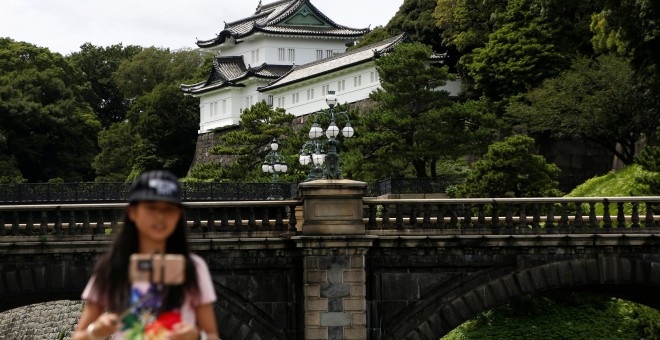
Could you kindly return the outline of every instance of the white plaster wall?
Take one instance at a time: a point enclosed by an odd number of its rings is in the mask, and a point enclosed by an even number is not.
[[[256,88],[266,85],[267,81],[260,80],[247,83],[245,87],[230,87],[224,88],[199,95],[200,99],[200,124],[199,133],[203,133],[216,128],[226,126],[239,124],[241,111],[247,107],[246,97],[252,96],[251,104],[253,105],[262,100],[266,100],[267,95],[258,92]],[[216,115],[211,116],[211,107],[212,103],[217,103]]]
[[[287,112],[296,116],[304,115],[327,108],[324,96],[328,93],[323,93],[324,85],[326,90],[335,91],[340,104],[354,102],[368,98],[370,93],[380,87],[380,82],[374,62],[369,62],[354,67],[342,70],[337,72],[266,92],[258,92],[256,88],[266,85],[267,81],[253,81],[240,88],[231,87],[200,95],[200,134],[216,128],[239,124],[241,111],[246,108],[246,96],[252,96],[251,104],[255,104],[259,101],[267,101],[269,96],[273,96],[273,106],[278,108],[278,98],[284,98],[285,105],[281,105]],[[460,90],[461,82],[458,78],[439,89],[449,91],[450,96],[457,96]],[[218,102],[219,113],[214,116],[210,116],[210,106],[211,102]],[[307,98],[307,90],[313,90],[313,97]],[[222,100],[226,100],[226,111],[222,111]],[[293,103],[293,96],[298,93],[298,103]],[[339,82],[343,82],[344,89],[339,88]],[[359,84],[356,84],[356,77],[360,77]]]
[[[291,65],[293,64],[300,65],[315,61],[316,60],[316,50],[323,50],[326,57],[326,50],[331,50],[336,53],[343,53],[346,49],[345,45],[348,41],[324,38],[296,37],[277,37],[262,35],[256,35],[236,45],[230,44],[221,48],[220,56],[243,56],[245,63],[254,66],[258,66],[265,62],[269,64]],[[285,60],[279,60],[278,53],[279,48],[285,48]],[[252,62],[252,51],[259,50],[259,61]],[[289,49],[295,49],[295,60],[289,60]]]
[[[355,67],[337,72],[323,77],[319,77],[311,80],[272,90],[266,93],[274,96],[274,106],[277,106],[277,98],[282,97],[286,98],[286,102],[283,108],[289,113],[299,116],[324,109],[328,108],[325,102],[325,96],[327,93],[322,92],[324,86],[335,93],[340,104],[353,102],[367,98],[372,91],[380,87],[380,83],[373,62],[369,62]],[[300,101],[297,104],[292,103],[292,95],[298,92]],[[314,98],[307,99],[307,90],[314,89]],[[360,82],[356,87],[355,78],[360,76]],[[339,89],[339,82],[343,82],[345,89]],[[372,82],[372,72],[375,74]]]
[[[266,92],[274,97],[274,106],[277,106],[277,97],[283,97],[287,99],[283,108],[289,113],[299,116],[327,108],[325,101],[325,94],[322,94],[323,85],[329,86],[329,90],[336,91],[336,95],[339,103],[351,103],[368,98],[370,93],[380,87],[380,83],[374,62],[369,62],[328,75],[276,89]],[[449,82],[438,90],[447,90],[450,96],[457,96],[460,90],[461,84],[460,79]],[[300,102],[293,105],[291,98],[294,93],[299,93]],[[314,98],[308,100],[306,94],[308,89],[314,89]],[[345,87],[342,91],[338,87],[340,81],[343,81]],[[355,77],[361,77],[360,85],[355,83]]]

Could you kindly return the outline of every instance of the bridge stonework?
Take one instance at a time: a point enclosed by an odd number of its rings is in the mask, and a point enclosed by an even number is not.
[[[214,306],[221,335],[225,339],[436,339],[480,313],[526,295],[553,292],[602,292],[660,309],[660,227],[651,207],[660,201],[660,197],[588,199],[568,199],[417,200],[364,198],[365,183],[337,180],[302,183],[300,201],[188,203],[190,248],[208,262],[218,298]],[[34,334],[70,334],[79,311],[65,300],[77,300],[99,256],[106,250],[113,238],[104,234],[122,226],[117,222],[89,221],[97,209],[111,209],[113,216],[123,208],[115,205],[43,206],[0,206],[0,310],[0,330],[11,332],[9,338],[20,338]],[[42,313],[55,313],[50,306],[68,306],[66,318],[55,325],[43,322],[43,329],[30,333],[16,324],[37,325],[39,318],[58,320]],[[601,204],[606,207],[604,216],[596,216],[594,206]],[[32,225],[35,216],[42,219],[40,227]],[[294,213],[302,206],[302,220]],[[612,221],[608,206],[616,210]]]

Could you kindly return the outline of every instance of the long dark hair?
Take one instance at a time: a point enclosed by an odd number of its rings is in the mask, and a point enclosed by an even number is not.
[[[95,279],[94,284],[101,300],[111,312],[120,313],[129,306],[130,286],[128,271],[130,255],[139,252],[139,237],[136,225],[128,216],[126,211],[124,218],[124,224],[112,244],[110,250],[99,259],[94,270]],[[165,253],[172,254],[183,254],[186,259],[186,272],[184,284],[180,286],[172,286],[165,290],[162,303],[164,310],[179,307],[183,304],[186,292],[195,296],[199,293],[197,283],[196,269],[190,257],[186,234],[187,225],[183,210],[174,232],[167,238]],[[140,203],[135,202],[130,204],[134,206]]]

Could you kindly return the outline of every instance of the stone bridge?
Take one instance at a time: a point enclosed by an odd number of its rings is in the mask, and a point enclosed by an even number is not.
[[[364,198],[365,183],[343,180],[322,180],[301,184],[301,200],[186,203],[191,248],[208,261],[219,300],[214,305],[222,338],[228,339],[437,339],[465,321],[489,309],[526,295],[560,291],[597,291],[660,308],[660,220],[652,208],[660,203],[660,197],[441,199]],[[121,227],[122,204],[73,204],[69,205],[22,205],[0,206],[0,313],[0,318],[14,308],[57,300],[78,300],[98,256],[109,247],[114,229]]]

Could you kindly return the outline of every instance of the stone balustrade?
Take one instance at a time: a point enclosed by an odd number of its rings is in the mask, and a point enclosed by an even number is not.
[[[40,237],[70,235],[105,235],[113,233],[121,226],[126,207],[125,203],[89,204],[31,205],[0,205],[0,236]],[[285,201],[239,201],[217,202],[189,202],[184,204],[191,237],[203,237],[210,233],[226,232],[231,233],[241,232],[245,233],[252,232],[254,237],[262,237],[269,233],[281,234],[282,232],[295,233],[297,221],[295,211],[302,202],[294,200]]]
[[[517,198],[433,199],[403,199],[361,198],[360,193],[361,187],[340,202],[330,196],[307,196],[307,232],[315,234],[343,234],[338,228],[347,228],[358,234],[364,234],[363,223],[368,233],[393,234],[401,231],[420,233],[428,232],[443,233],[557,233],[588,231],[597,233],[615,229],[619,232],[634,232],[635,230],[660,226],[660,216],[652,207],[660,205],[660,197]],[[88,204],[26,205],[0,205],[0,236],[94,235],[109,234],[120,227],[126,205],[122,203],[95,203]],[[255,237],[262,237],[264,233],[306,233],[298,226],[302,221],[295,213],[305,206],[305,200],[273,201],[188,202],[184,204],[192,237],[204,237],[209,233],[235,232],[251,233]],[[349,211],[350,221],[344,217],[338,218],[346,207],[354,209],[354,200],[361,201],[364,207],[362,216],[355,216],[361,212]]]
[[[486,198],[464,199],[388,199],[364,198],[366,226],[370,232],[396,233],[397,231],[428,232],[432,230],[447,233],[552,233],[581,232],[585,231],[599,233],[614,229],[618,232],[634,232],[639,229],[659,227],[660,216],[652,208],[660,203],[660,197],[593,197],[571,198]]]

